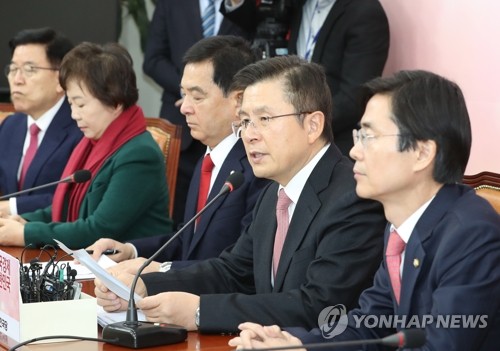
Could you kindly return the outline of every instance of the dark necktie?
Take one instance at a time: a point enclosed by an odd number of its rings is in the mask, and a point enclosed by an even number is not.
[[[399,235],[396,231],[392,231],[390,234],[386,250],[386,257],[387,267],[389,274],[391,283],[396,300],[398,305],[400,301],[401,281],[400,273],[401,257],[406,245]]]
[[[27,171],[37,151],[38,147],[38,135],[40,131],[39,127],[34,123],[29,127],[30,137],[30,142],[24,158],[22,167],[19,179],[19,189],[22,189]]]

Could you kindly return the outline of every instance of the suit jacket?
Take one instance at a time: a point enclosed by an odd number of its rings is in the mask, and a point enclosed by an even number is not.
[[[168,215],[168,207],[169,201],[165,169],[165,164],[163,154],[149,132],[145,132],[128,141],[111,156],[105,162],[93,179],[80,207],[79,218],[73,222],[51,222],[52,207],[25,214],[22,217],[29,221],[24,228],[25,244],[32,243],[39,246],[46,244],[54,244],[53,239],[58,239],[71,248],[79,249],[90,245],[103,236],[123,241],[146,236],[150,236],[172,231],[171,222]]]
[[[144,72],[163,88],[162,104],[160,116],[167,119],[173,123],[182,126],[182,150],[186,149],[193,140],[190,134],[190,130],[186,123],[185,118],[174,104],[180,97],[180,91],[179,86],[184,66],[182,60],[184,55],[189,48],[203,38],[201,17],[199,5],[199,0],[157,0],[155,10],[149,28],[148,37],[143,66]],[[237,35],[249,39],[249,34],[228,19],[223,19],[217,35]]]
[[[356,128],[364,110],[360,86],[371,79],[381,75],[388,55],[389,43],[389,26],[385,12],[378,0],[337,0],[331,9],[320,31],[313,53],[311,61],[324,66],[328,84],[332,92],[333,100],[333,130],[336,144],[344,155],[348,154],[353,145],[352,136],[352,129]],[[245,0],[244,6],[227,14],[223,5],[221,9],[225,16],[249,30],[257,23],[255,9],[255,1]],[[290,25],[289,54],[297,54],[296,45],[302,18],[302,7],[306,0],[292,0],[294,4],[290,16]]]
[[[278,185],[275,181],[264,189],[254,208],[252,221],[231,249],[226,250],[217,258],[206,260],[183,269],[160,273],[144,274],[142,278],[150,295],[165,291],[186,291],[200,295],[200,331],[205,332],[235,332],[239,323],[246,321],[286,326],[299,325],[311,328],[316,325],[319,312],[329,304],[344,303],[351,307],[355,306],[360,292],[369,284],[380,261],[383,243],[382,235],[385,223],[380,204],[359,199],[356,195],[351,163],[333,144],[318,163],[306,182],[296,206],[288,231],[274,285],[271,284],[273,246],[276,229],[276,208]]]
[[[76,124],[71,117],[71,110],[66,98],[48,128],[27,173],[22,189],[18,189],[18,180],[17,175],[20,165],[27,127],[27,115],[22,113],[15,113],[4,120],[0,127],[0,193],[5,195],[11,193],[56,181],[60,179],[63,170],[74,148],[83,136]],[[19,214],[50,206],[55,187],[49,187],[16,197],[17,209]]]
[[[194,262],[191,260],[202,260],[218,256],[225,248],[233,244],[238,238],[243,230],[251,221],[251,212],[262,189],[269,181],[264,179],[256,178],[248,161],[241,138],[231,150],[223,163],[209,195],[207,202],[212,200],[219,192],[232,170],[242,172],[245,180],[242,186],[234,191],[220,198],[205,211],[198,222],[196,232],[194,230],[194,225],[187,227],[183,233],[165,249],[163,253],[155,259],[159,261],[174,261],[172,267],[176,269]],[[184,222],[187,223],[196,213],[198,193],[200,179],[202,159],[201,158],[196,167],[190,186],[186,205]],[[171,234],[134,240],[130,241],[136,248],[140,256],[149,257],[167,241],[171,238]]]
[[[498,350],[500,340],[500,217],[490,205],[470,188],[463,185],[445,185],[438,193],[417,223],[407,244],[402,275],[400,305],[396,305],[385,260],[377,272],[373,286],[360,296],[360,308],[349,313],[349,328],[334,339],[336,340],[368,339],[383,337],[396,331],[388,328],[367,328],[363,325],[355,327],[355,316],[359,318],[366,315],[385,316],[398,315],[400,320],[410,321],[412,317],[419,321],[410,328],[425,327],[427,341],[424,347],[418,350],[452,350],[456,351],[487,350]],[[462,324],[454,328],[445,328],[437,325],[438,316],[453,316],[472,316],[478,323],[475,328],[464,328]],[[318,341],[320,334],[316,331],[300,338],[307,342]],[[434,322],[423,324],[424,316],[432,316]],[[386,245],[389,232],[387,228],[385,238]],[[487,316],[483,321],[479,316]],[[397,330],[403,328],[399,323]]]
[[[182,126],[181,155],[179,162],[173,218],[176,225],[182,221],[184,217],[183,212],[191,179],[196,163],[206,148],[201,142],[192,138],[184,116],[180,113],[180,109],[173,104],[180,98],[180,91],[179,87],[184,66],[182,62],[183,56],[190,47],[203,38],[199,0],[158,0],[149,29],[143,67],[144,72],[163,88],[162,101],[160,116],[177,125]],[[228,19],[224,19],[218,31],[219,36],[231,34],[249,38],[249,34]]]

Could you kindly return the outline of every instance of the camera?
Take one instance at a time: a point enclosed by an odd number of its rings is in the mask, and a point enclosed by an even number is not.
[[[278,56],[287,55],[288,51],[287,35],[289,28],[289,16],[291,5],[290,0],[262,0],[257,8],[257,17],[258,23],[255,38],[253,42],[253,48],[260,52],[262,59]]]

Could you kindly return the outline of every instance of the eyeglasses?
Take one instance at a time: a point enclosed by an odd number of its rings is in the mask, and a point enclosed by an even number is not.
[[[14,77],[17,73],[19,70],[25,78],[29,78],[36,74],[39,70],[49,70],[56,71],[60,70],[57,68],[47,67],[43,67],[35,66],[31,64],[27,63],[28,64],[24,64],[20,67],[12,64],[7,64],[4,69],[5,76],[9,78]]]
[[[403,134],[394,134],[374,135],[368,135],[363,129],[359,129],[359,130],[354,129],[352,132],[353,136],[353,140],[354,144],[358,144],[356,143],[360,140],[363,147],[367,147],[371,141],[381,137],[401,136]]]
[[[232,122],[232,128],[234,133],[237,137],[241,137],[241,134],[247,130],[250,125],[255,129],[260,130],[266,129],[268,126],[270,121],[280,117],[297,116],[310,113],[311,112],[300,112],[296,113],[292,113],[280,115],[272,116],[265,116],[257,117],[256,121],[253,121],[248,118],[241,119],[239,122]]]

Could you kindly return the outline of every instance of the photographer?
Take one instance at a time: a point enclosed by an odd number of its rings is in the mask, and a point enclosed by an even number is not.
[[[261,47],[263,41],[270,41],[270,47],[279,47],[281,42],[287,41],[288,54],[296,54],[310,61],[321,64],[326,72],[328,84],[332,92],[334,105],[333,118],[333,131],[336,144],[346,156],[352,146],[352,131],[360,120],[363,111],[362,107],[360,85],[373,78],[381,75],[387,58],[389,46],[389,28],[386,15],[378,0],[260,0],[258,7],[255,0],[225,0],[221,7],[221,12],[228,18],[247,30],[257,32],[255,42]],[[275,50],[269,55],[282,54],[283,50]],[[268,33],[263,33],[267,27]]]

